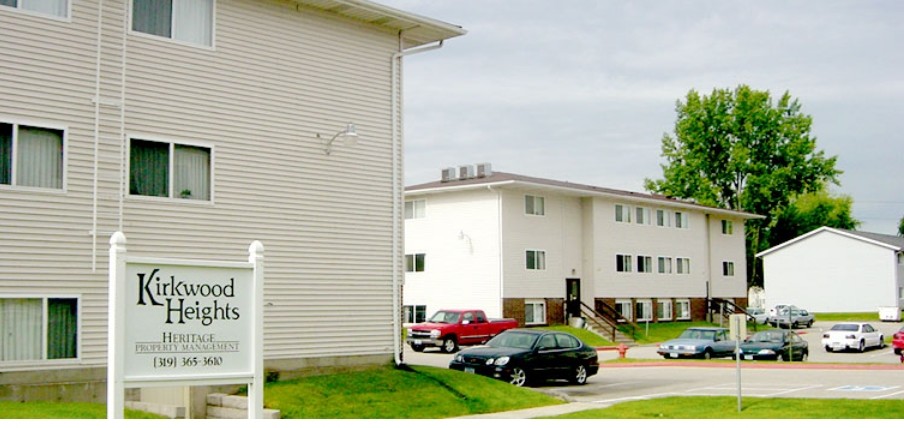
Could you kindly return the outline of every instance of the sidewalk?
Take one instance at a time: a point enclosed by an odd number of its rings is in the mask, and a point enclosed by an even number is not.
[[[589,402],[573,402],[564,404],[534,408],[517,410],[505,412],[465,416],[454,419],[528,419],[554,416],[587,410],[607,407],[612,405],[608,403],[604,404]]]

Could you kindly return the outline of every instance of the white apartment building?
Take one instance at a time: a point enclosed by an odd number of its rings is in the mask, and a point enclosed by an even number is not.
[[[606,304],[631,321],[693,320],[704,319],[708,298],[728,299],[743,308],[747,299],[744,221],[761,216],[710,207],[659,196],[493,171],[489,163],[444,170],[440,181],[405,187],[405,239],[406,271],[403,298],[406,322],[418,322],[440,308],[483,308],[490,317],[514,317],[524,326],[566,323],[565,304],[572,295],[591,308]]]
[[[111,234],[121,230],[127,237],[130,254],[146,257],[244,261],[251,241],[260,240],[265,248],[264,358],[267,370],[290,373],[337,365],[384,364],[400,357],[402,257],[402,57],[441,47],[444,40],[466,34],[460,27],[362,0],[0,0],[0,198],[0,385],[0,399],[56,399],[103,400],[107,349],[107,254]]]

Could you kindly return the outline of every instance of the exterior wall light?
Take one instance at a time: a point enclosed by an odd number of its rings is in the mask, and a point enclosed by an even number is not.
[[[344,130],[340,131],[335,134],[325,142],[324,150],[327,155],[331,154],[333,142],[339,137],[343,137],[342,142],[347,146],[354,146],[358,141],[358,134],[356,130],[356,126],[352,123],[348,123]],[[322,143],[326,139],[318,132],[316,136]]]

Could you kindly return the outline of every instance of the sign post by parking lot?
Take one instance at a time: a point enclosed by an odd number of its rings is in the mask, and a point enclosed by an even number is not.
[[[741,386],[741,381],[740,362],[741,358],[740,353],[740,342],[745,339],[747,334],[746,329],[746,314],[731,314],[729,320],[729,334],[730,338],[735,340],[735,355],[737,379],[737,394],[738,412],[740,413],[742,409]]]

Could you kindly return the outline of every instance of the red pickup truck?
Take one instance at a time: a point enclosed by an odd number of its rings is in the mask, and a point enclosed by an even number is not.
[[[427,347],[440,347],[444,353],[452,353],[458,350],[459,345],[471,345],[482,344],[498,334],[504,331],[518,326],[517,320],[511,318],[499,319],[488,319],[482,310],[446,310],[437,311],[427,322],[413,325],[407,329],[407,342],[415,352],[421,352]]]

